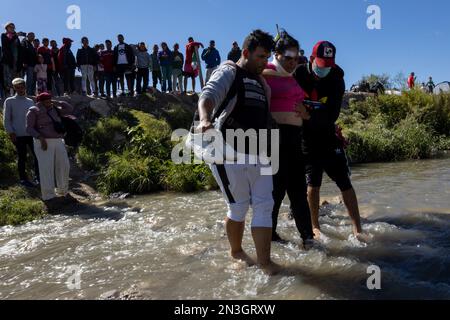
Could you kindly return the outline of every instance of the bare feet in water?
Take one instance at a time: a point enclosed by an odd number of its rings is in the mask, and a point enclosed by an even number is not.
[[[279,265],[271,261],[267,264],[259,264],[259,268],[267,275],[270,276],[274,276],[278,274],[282,271],[282,267]]]
[[[365,243],[369,243],[372,238],[372,236],[370,234],[363,232],[359,233],[355,233],[355,236],[358,241]]]
[[[363,231],[361,227],[359,227],[353,226],[353,233],[357,240],[361,242],[367,243],[371,240],[372,236],[369,234]]]
[[[233,259],[245,262],[249,267],[256,265],[256,264],[255,260],[250,257],[245,251],[241,251],[236,253],[231,252],[231,254],[230,254]]]
[[[317,228],[313,228],[314,239],[317,240],[319,240],[321,236],[321,230]]]

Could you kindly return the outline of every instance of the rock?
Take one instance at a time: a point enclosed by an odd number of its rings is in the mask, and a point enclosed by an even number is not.
[[[106,117],[108,117],[111,113],[111,108],[105,100],[97,99],[92,101],[91,101],[89,105],[90,109],[101,116]]]
[[[131,195],[130,193],[116,192],[118,193],[114,193],[110,195],[110,199],[118,199],[123,200],[130,197]]]
[[[103,293],[100,297],[101,300],[115,300],[119,299],[120,295],[120,292],[116,290],[112,290],[105,293]]]

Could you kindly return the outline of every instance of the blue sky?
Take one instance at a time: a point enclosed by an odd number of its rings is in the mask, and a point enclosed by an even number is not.
[[[293,0],[275,1],[231,0],[151,1],[59,0],[21,1],[19,6],[17,1],[2,0],[0,6],[0,24],[10,20],[16,23],[18,31],[34,31],[40,39],[44,36],[60,41],[65,35],[76,40],[75,49],[80,46],[79,39],[85,35],[91,39],[91,43],[101,42],[108,38],[116,42],[117,33],[123,33],[128,43],[143,41],[151,45],[165,40],[170,46],[177,41],[183,46],[190,35],[206,44],[213,38],[224,58],[235,39],[240,43],[251,29],[260,28],[275,34],[276,22],[298,39],[308,55],[316,42],[320,40],[330,40],[337,46],[337,62],[345,69],[348,87],[366,74],[374,73],[378,74],[385,73],[392,74],[415,71],[420,81],[432,75],[436,82],[450,80],[450,2],[446,0],[413,1],[401,0],[329,0],[315,1]],[[70,30],[66,29],[67,7],[74,4],[81,8],[81,30]],[[381,9],[382,30],[368,30],[366,23],[369,16],[366,12],[369,5],[378,5]]]

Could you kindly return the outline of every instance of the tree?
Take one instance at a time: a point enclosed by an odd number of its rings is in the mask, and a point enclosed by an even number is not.
[[[403,72],[399,72],[393,77],[391,82],[394,89],[400,90],[402,91],[407,89],[407,77]]]
[[[384,86],[385,89],[390,88],[390,77],[388,74],[384,74],[380,75],[371,74],[367,76],[363,76],[362,81],[368,82],[371,86],[376,85],[378,81],[379,82]]]

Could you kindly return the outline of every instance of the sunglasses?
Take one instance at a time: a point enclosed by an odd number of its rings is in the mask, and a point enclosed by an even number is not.
[[[298,59],[298,57],[284,56],[283,55],[284,60],[289,61],[299,60]]]

